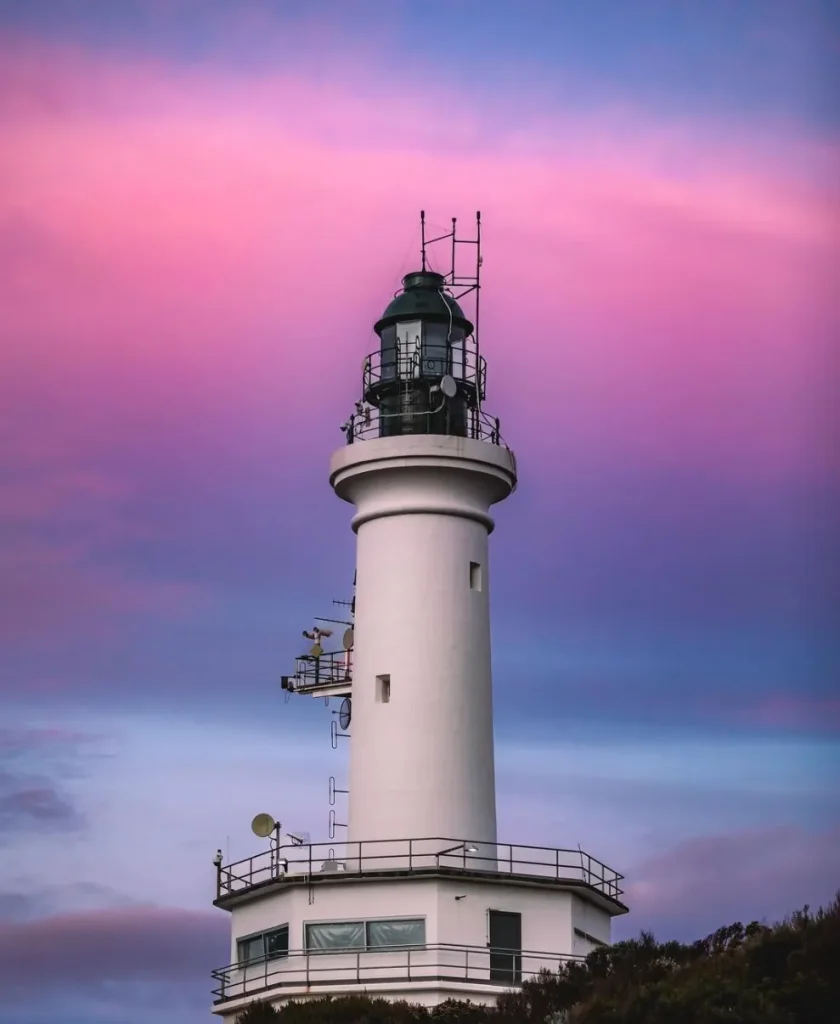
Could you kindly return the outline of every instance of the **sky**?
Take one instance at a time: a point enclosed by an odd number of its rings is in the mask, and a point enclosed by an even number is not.
[[[361,358],[375,347],[372,326],[419,255],[418,210],[435,228],[483,214],[482,348],[488,362],[488,401],[519,461],[519,489],[497,512],[491,550],[499,839],[583,849],[625,874],[629,914],[615,922],[613,935],[693,939],[734,920],[771,920],[834,896],[840,821],[839,461],[831,433],[840,309],[832,279],[840,254],[839,4],[814,0],[522,0],[507,2],[267,0],[0,0],[0,915],[0,1022],[84,1024],[209,1021],[211,970],[227,963],[227,915],[212,908],[215,848],[236,859],[259,850],[248,823],[259,810],[326,839],[329,775],[345,781],[347,753],[329,746],[329,712],[319,700],[284,700],[278,682],[302,651],[300,631],[350,593],[354,556],[349,507],[330,494],[327,465],[359,390]]]

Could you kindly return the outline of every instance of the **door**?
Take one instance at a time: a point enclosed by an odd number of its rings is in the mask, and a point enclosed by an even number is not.
[[[396,331],[398,358],[398,374],[401,379],[405,380],[419,377],[421,369],[421,344],[420,339],[422,327],[420,320],[396,324]]]
[[[512,912],[488,910],[488,924],[490,956],[490,980],[516,984],[521,983],[521,914]]]

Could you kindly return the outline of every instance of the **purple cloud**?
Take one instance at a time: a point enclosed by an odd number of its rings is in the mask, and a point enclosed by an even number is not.
[[[75,990],[91,989],[112,981],[148,980],[158,982],[206,979],[209,1002],[210,970],[228,961],[228,917],[220,912],[201,912],[164,908],[146,907],[63,914],[32,921],[8,921],[0,924],[0,997],[10,998],[35,989],[49,976],[51,984],[66,985]]]
[[[48,784],[34,785],[31,781],[6,773],[0,773],[0,836],[30,829],[78,830],[84,827],[85,819],[72,804]]]
[[[86,826],[86,819],[65,791],[65,780],[79,776],[84,747],[94,738],[84,733],[62,728],[2,728],[0,732],[0,753],[6,766],[0,769],[0,841],[9,841],[12,837],[24,832],[44,830],[67,832],[79,832]]]
[[[627,887],[627,901],[633,912],[616,927],[622,938],[637,933],[640,928],[653,930],[661,940],[673,937],[684,939],[700,937],[729,922],[759,920],[770,923],[807,904],[813,907],[826,904],[840,888],[840,872],[837,859],[840,827],[810,832],[794,826],[777,826],[691,839],[643,862],[633,874]]]

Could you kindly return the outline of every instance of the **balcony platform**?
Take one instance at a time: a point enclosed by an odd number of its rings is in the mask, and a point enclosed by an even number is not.
[[[621,901],[623,876],[584,851],[518,845],[477,843],[449,838],[419,838],[338,844],[285,845],[219,868],[215,906],[228,910],[261,897],[268,890],[275,891],[291,887],[394,879],[425,878],[437,876],[469,877],[489,883],[496,881],[528,886],[574,889],[613,916],[624,914],[628,909]]]
[[[430,1005],[447,998],[466,999],[486,1005],[493,1004],[501,992],[514,987],[546,970],[554,972],[566,961],[584,959],[579,955],[521,950],[499,963],[499,951],[477,946],[438,943],[376,952],[351,950],[332,953],[314,953],[295,949],[282,957],[264,958],[247,966],[232,964],[214,971],[214,1011],[225,1015],[237,1013],[252,1000],[317,998],[354,991]]]
[[[352,691],[352,653],[341,651],[324,653],[318,656],[306,655],[296,657],[294,675],[281,677],[281,688],[289,693],[310,695],[316,697],[348,697]]]

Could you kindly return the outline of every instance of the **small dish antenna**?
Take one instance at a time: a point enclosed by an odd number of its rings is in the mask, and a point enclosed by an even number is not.
[[[354,631],[352,627],[345,630],[342,639],[342,644],[345,651],[349,651],[353,648],[354,640]]]
[[[266,838],[270,836],[278,824],[270,814],[266,813],[260,813],[254,817],[251,824],[252,832],[259,837]]]
[[[352,705],[350,697],[345,697],[339,709],[339,725],[342,730],[346,731],[350,724],[352,713]]]
[[[444,375],[440,382],[440,389],[446,398],[451,399],[455,397],[457,393],[457,385],[455,379],[449,375]]]

